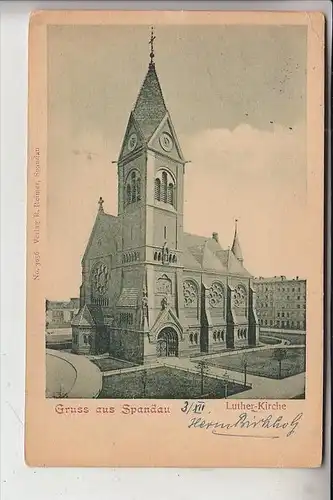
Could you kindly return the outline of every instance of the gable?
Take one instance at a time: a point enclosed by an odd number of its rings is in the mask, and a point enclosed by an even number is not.
[[[130,116],[124,137],[119,156],[118,160],[125,158],[134,154],[145,144],[145,140],[141,129],[139,124],[135,118],[132,111]]]
[[[74,318],[72,322],[72,326],[76,326],[85,327],[95,326],[95,322],[86,304],[84,306],[78,313]]]
[[[147,146],[154,151],[171,158],[174,160],[179,161],[183,163],[184,159],[177,136],[170,117],[168,112],[165,117],[157,128]]]
[[[177,316],[170,306],[167,306],[164,310],[160,311],[153,326],[151,330],[151,335],[156,336],[160,330],[168,325],[170,325],[174,327],[182,338],[182,333],[183,329],[181,324]]]
[[[106,214],[98,214],[95,221],[85,252],[82,259],[82,263],[87,259],[105,256],[106,255],[114,255],[117,251],[119,235],[118,233],[119,229],[117,217]]]

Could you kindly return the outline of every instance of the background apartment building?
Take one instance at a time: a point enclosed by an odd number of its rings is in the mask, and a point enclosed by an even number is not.
[[[79,308],[79,298],[72,298],[68,301],[58,301],[46,300],[46,329],[58,329],[71,328],[71,323],[74,316],[78,312]]]
[[[288,279],[284,276],[276,276],[269,278],[259,277],[254,280],[254,285],[257,295],[257,301],[256,306],[260,327],[301,330],[306,330],[306,280],[297,277],[292,279]]]

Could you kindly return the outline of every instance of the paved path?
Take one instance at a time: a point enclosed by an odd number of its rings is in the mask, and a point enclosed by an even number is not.
[[[47,376],[49,388],[57,385],[57,377],[59,381],[59,390],[61,385],[62,385],[67,398],[96,398],[99,394],[102,388],[102,374],[97,366],[84,356],[77,355],[55,350],[47,349],[46,352],[48,359],[48,356],[52,357],[52,366],[46,361]],[[76,375],[74,380],[63,380],[59,378],[59,373],[63,372],[63,367],[69,365],[72,367]],[[55,365],[55,359],[59,360],[59,369],[54,369]],[[53,380],[50,380],[52,376]]]

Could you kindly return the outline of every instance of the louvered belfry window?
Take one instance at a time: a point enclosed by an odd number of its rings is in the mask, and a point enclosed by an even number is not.
[[[158,172],[154,182],[154,197],[156,201],[162,202],[171,206],[175,207],[175,182],[170,172],[162,169],[158,171]]]

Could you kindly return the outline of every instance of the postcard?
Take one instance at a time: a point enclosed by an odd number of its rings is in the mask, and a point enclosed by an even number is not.
[[[323,349],[324,64],[324,18],[321,13],[245,12],[42,11],[31,14],[29,40],[29,110],[27,255],[27,339],[25,455],[28,466],[273,467],[320,467],[322,456]]]

